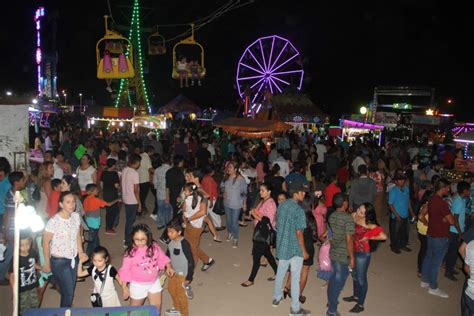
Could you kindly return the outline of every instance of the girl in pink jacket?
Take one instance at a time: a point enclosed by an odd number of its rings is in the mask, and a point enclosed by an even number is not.
[[[154,240],[150,228],[145,224],[138,224],[133,227],[132,234],[132,245],[125,250],[124,258],[122,266],[119,271],[120,278],[125,282],[129,282],[129,289],[131,302],[131,306],[142,306],[147,298],[149,299],[149,304],[154,305],[161,311],[161,294],[162,288],[160,280],[160,271],[166,270],[167,275],[171,277],[175,274],[171,266],[169,259]]]

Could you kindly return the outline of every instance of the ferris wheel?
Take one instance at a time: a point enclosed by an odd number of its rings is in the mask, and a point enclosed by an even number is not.
[[[247,47],[240,59],[238,64],[236,82],[238,91],[240,98],[249,97],[252,104],[262,102],[265,98],[265,96],[269,91],[272,95],[280,93],[288,86],[293,85],[299,90],[301,89],[303,80],[304,72],[302,65],[301,57],[298,51],[291,42],[284,38],[279,36],[274,35],[260,38]]]

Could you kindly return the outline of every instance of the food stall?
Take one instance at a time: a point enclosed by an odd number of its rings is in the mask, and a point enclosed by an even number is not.
[[[362,122],[344,119],[340,120],[340,125],[342,129],[342,136],[347,138],[349,142],[353,141],[358,137],[363,138],[367,137],[371,138],[373,137],[377,139],[380,146],[382,139],[382,131],[384,130],[384,126],[378,125]]]

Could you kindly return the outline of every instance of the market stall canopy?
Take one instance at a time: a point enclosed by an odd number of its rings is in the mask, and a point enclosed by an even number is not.
[[[160,113],[177,112],[194,113],[198,113],[202,110],[195,103],[186,97],[180,94],[164,106],[158,109],[159,114]]]
[[[315,105],[309,97],[297,90],[289,90],[283,93],[272,97],[271,101],[272,105],[275,110],[275,118],[288,122],[304,123],[321,123],[327,115],[323,112],[319,106]]]
[[[215,123],[214,122],[214,126],[223,128],[224,130],[233,134],[246,137],[266,137],[270,136],[273,132],[284,132],[291,129],[292,126],[283,122],[274,120],[265,120],[242,118],[227,118]]]
[[[86,116],[92,118],[106,118],[129,119],[133,118],[134,114],[134,109],[130,107],[117,107],[97,106],[88,107],[86,112]]]

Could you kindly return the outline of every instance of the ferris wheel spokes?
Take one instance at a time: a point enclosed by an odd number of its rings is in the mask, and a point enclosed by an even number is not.
[[[268,69],[266,63],[264,53],[262,42],[261,38],[259,41],[260,49],[262,57],[262,60],[264,65],[265,73],[269,72],[268,71]]]
[[[280,57],[281,55],[284,51],[288,44],[288,42],[286,42],[283,47],[279,53],[277,57],[274,61],[271,67],[272,70],[273,68]]]
[[[241,65],[246,67],[254,71],[260,73],[263,77],[264,73],[264,72],[257,70],[257,69],[250,66],[244,63],[241,63]]]
[[[263,67],[262,66],[259,62],[257,58],[255,56],[251,51],[252,50],[246,50],[249,52],[253,59],[258,65],[263,72],[266,72],[266,69]]]
[[[285,65],[293,59],[298,56],[299,56],[299,53],[296,53],[296,54],[292,56],[292,57],[288,59],[277,67],[271,70],[271,72],[273,72],[279,69]]]
[[[274,38],[273,36],[272,41],[270,52],[268,63],[268,65],[271,65],[271,61],[273,53],[274,46],[275,40],[275,36]]]

